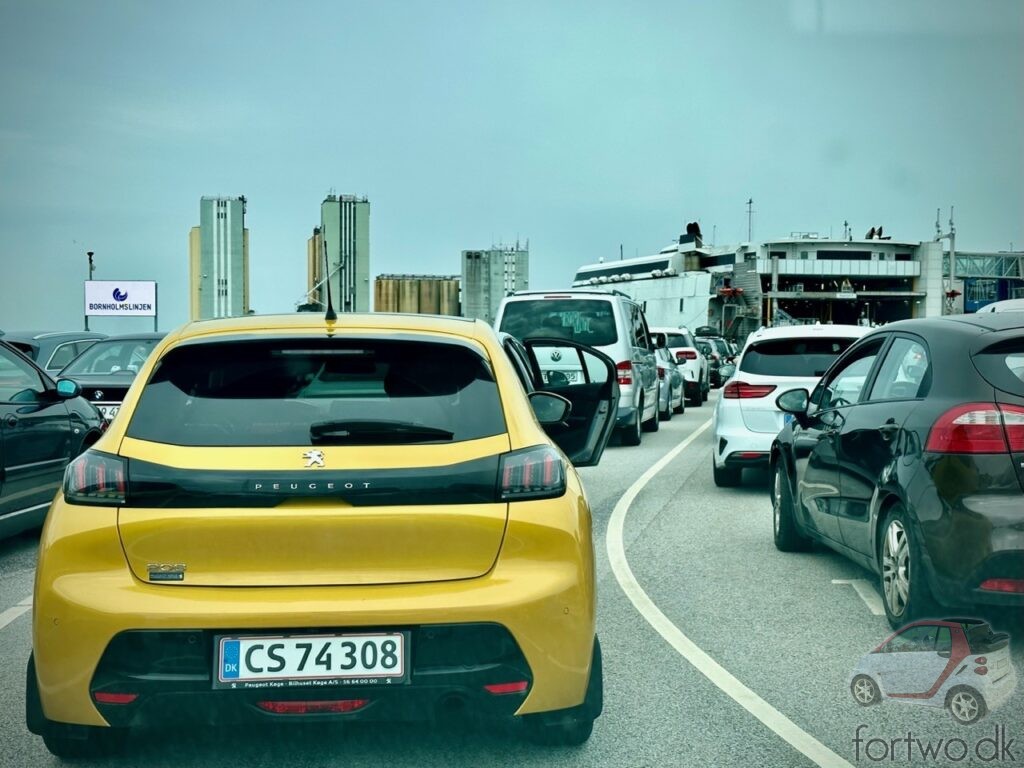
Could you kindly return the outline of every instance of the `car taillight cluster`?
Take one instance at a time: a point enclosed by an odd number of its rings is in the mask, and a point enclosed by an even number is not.
[[[96,505],[122,505],[126,501],[128,478],[128,463],[126,459],[97,451],[87,450],[70,463],[65,472],[63,487],[63,493],[66,501],[73,504]]]
[[[658,369],[658,378],[663,380],[665,377],[665,369],[660,367]]]
[[[960,454],[988,454],[1024,452],[1024,407],[1012,405],[989,403],[971,403],[957,406],[944,413],[931,428],[925,448],[928,452]]]
[[[617,380],[620,385],[628,385],[632,384],[633,367],[631,361],[622,361],[616,364],[616,370]]]
[[[677,361],[692,360],[697,360],[697,353],[692,350],[687,350],[683,349],[685,350],[680,350],[675,353],[676,359]]]
[[[552,498],[564,495],[566,488],[566,476],[561,455],[549,446],[539,446],[502,455],[499,471],[501,499],[508,501],[532,499]]]
[[[732,381],[725,386],[723,390],[723,397],[727,399],[744,399],[761,398],[765,397],[771,393],[776,389],[776,385],[755,385],[740,381]]]

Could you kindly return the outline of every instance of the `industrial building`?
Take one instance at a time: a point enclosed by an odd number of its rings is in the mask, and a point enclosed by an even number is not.
[[[249,314],[249,230],[245,227],[246,197],[204,197],[200,201],[200,224],[189,231],[190,295],[190,320],[197,320]]]
[[[480,319],[492,324],[502,298],[515,291],[528,289],[529,285],[529,242],[522,248],[517,240],[514,246],[494,246],[489,250],[467,250],[462,252],[462,309],[464,317]]]
[[[374,311],[460,316],[460,276],[407,275],[389,274],[377,276],[374,285]]]
[[[307,285],[310,303],[326,304],[326,297],[322,264],[326,254],[327,272],[326,279],[330,281],[333,306],[339,312],[370,312],[369,222],[370,205],[367,199],[349,195],[329,194],[321,205],[321,223],[307,243]]]

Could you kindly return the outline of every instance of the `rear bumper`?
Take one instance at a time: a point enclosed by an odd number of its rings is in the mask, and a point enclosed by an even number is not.
[[[163,722],[169,706],[195,707],[200,719],[265,716],[253,703],[261,691],[211,690],[212,663],[203,673],[215,633],[272,634],[276,632],[300,633],[317,628],[412,630],[410,646],[412,679],[409,685],[286,689],[281,694],[306,699],[370,698],[374,703],[350,715],[365,718],[423,717],[449,694],[471,694],[466,703],[482,712],[525,714],[571,708],[584,702],[594,644],[595,602],[590,514],[576,477],[570,474],[569,491],[559,499],[513,503],[502,549],[492,569],[480,578],[435,583],[329,587],[190,587],[184,584],[152,584],[139,581],[128,570],[115,524],[117,509],[67,506],[61,499],[55,500],[42,535],[33,617],[33,650],[42,708],[47,719],[61,723],[102,726],[126,722]],[[107,664],[104,657],[116,636],[138,630],[194,639],[194,665],[183,679],[148,668],[136,715],[120,708],[129,705],[97,705],[92,698],[95,687],[124,683],[125,669]],[[415,637],[432,626],[498,625],[512,639],[501,655],[470,658],[466,670],[451,662],[461,644],[432,643],[435,658],[448,651],[447,661],[425,665]],[[522,694],[484,695],[482,685],[516,680],[484,679],[507,674],[525,675],[530,687]]]
[[[752,432],[745,425],[739,408],[733,405],[736,401],[719,401],[715,413],[713,454],[716,466],[768,467],[771,447],[776,437],[775,432]]]

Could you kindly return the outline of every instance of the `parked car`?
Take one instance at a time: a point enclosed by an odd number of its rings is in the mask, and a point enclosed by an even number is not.
[[[205,321],[171,333],[141,366],[139,380],[101,440],[74,461],[49,511],[38,559],[26,701],[27,725],[56,756],[72,757],[115,748],[128,728],[210,719],[245,724],[299,721],[429,719],[440,711],[523,719],[525,732],[543,743],[577,744],[586,740],[602,707],[602,664],[595,628],[595,583],[591,512],[574,465],[596,465],[613,429],[619,388],[613,359],[571,340],[519,342],[478,321],[428,316],[347,314],[337,321],[305,313]],[[555,347],[581,362],[585,380],[553,389],[544,382],[536,349]]]
[[[1010,655],[1009,635],[993,631],[988,623],[975,619],[952,618],[939,621],[933,620],[916,622],[904,627],[859,661],[848,684],[855,701],[862,706],[874,705],[882,700],[945,708],[956,722],[966,725],[973,724],[1002,705],[1016,689],[1016,675]]]
[[[663,421],[669,421],[674,413],[683,413],[685,409],[684,398],[684,381],[682,373],[671,352],[665,347],[658,347],[656,351],[656,358],[660,383],[659,392],[659,418]]]
[[[733,354],[727,341],[723,337],[706,335],[696,337],[697,342],[702,342],[709,348],[710,358],[713,362],[709,370],[710,386],[714,388],[721,387],[731,376],[734,371],[733,364]]]
[[[58,489],[67,463],[100,437],[105,424],[96,409],[81,397],[70,381],[59,388],[44,371],[6,342],[0,340],[0,539],[42,525],[50,501]]]
[[[773,520],[776,547],[786,551],[804,548],[812,539],[823,543],[879,575],[886,614],[894,628],[915,619],[935,617],[943,607],[989,605],[1024,608],[1024,335],[1024,314],[1005,312],[902,321],[877,328],[848,349],[831,367],[809,397],[805,387],[780,392],[776,404],[793,417],[771,446]]]
[[[67,332],[9,331],[0,334],[5,342],[10,344],[32,360],[52,377],[56,376],[60,370],[97,341],[106,338],[106,334],[85,331]]]
[[[107,421],[112,420],[117,414],[128,389],[147,358],[164,335],[163,333],[143,333],[127,335],[112,336],[97,342],[60,372],[60,378],[72,380],[79,384],[84,395],[97,406]]]
[[[785,422],[785,415],[776,404],[775,396],[785,390],[800,386],[811,389],[838,355],[870,329],[861,326],[845,325],[763,327],[749,336],[739,361],[738,371],[724,387],[713,414],[713,478],[718,487],[731,487],[741,484],[743,468],[768,468],[771,445]]]
[[[690,405],[697,407],[707,400],[710,389],[710,370],[708,360],[697,348],[695,339],[686,328],[657,327],[650,329],[656,341],[657,346],[666,346],[674,357],[684,378],[685,396]]]
[[[719,388],[722,382],[721,375],[721,359],[715,348],[711,343],[701,337],[695,337],[695,344],[698,351],[707,361],[708,365],[709,388]]]
[[[987,313],[1011,311],[1024,311],[1024,298],[1019,298],[1015,299],[1009,299],[993,302],[986,305],[977,311],[979,313]]]
[[[659,427],[658,408],[659,396],[655,346],[641,306],[625,294],[615,291],[575,289],[555,292],[519,291],[501,300],[493,327],[522,340],[542,337],[565,338],[593,347],[615,360],[620,392],[620,399],[616,421],[621,442],[626,445],[640,445],[642,430],[656,432]],[[580,372],[575,362],[550,359],[544,361],[544,371],[560,371],[572,382]]]

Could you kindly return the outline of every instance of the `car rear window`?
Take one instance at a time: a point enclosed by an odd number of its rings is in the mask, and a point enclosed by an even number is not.
[[[686,347],[690,347],[695,348],[696,346],[694,339],[689,334],[681,333],[669,333],[667,336],[667,347],[671,349]]]
[[[751,344],[744,352],[741,360],[740,371],[761,375],[807,377],[821,376],[839,354],[852,344],[855,340],[850,338],[799,338],[767,340]]]
[[[1000,342],[984,350],[974,358],[975,364],[981,374],[990,384],[999,389],[1020,396],[1024,396],[1024,338]]]
[[[69,376],[88,374],[105,375],[124,374],[133,376],[137,373],[160,340],[155,338],[104,340],[91,345],[88,349],[75,359],[62,371],[62,375]]]
[[[613,344],[618,340],[612,302],[606,300],[561,298],[543,299],[511,301],[506,304],[499,329],[519,339],[534,337],[565,338],[590,346],[600,347]]]
[[[187,446],[367,445],[456,442],[505,433],[506,429],[498,391],[490,366],[478,352],[456,343],[374,339],[276,339],[272,340],[194,343],[171,350],[159,361],[133,413],[126,435],[143,440]]]

